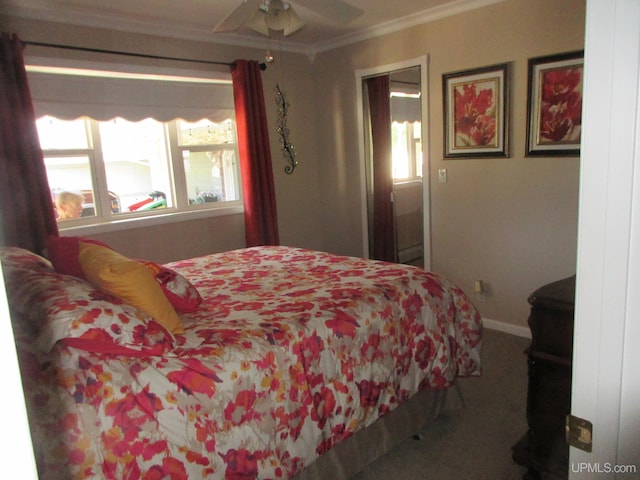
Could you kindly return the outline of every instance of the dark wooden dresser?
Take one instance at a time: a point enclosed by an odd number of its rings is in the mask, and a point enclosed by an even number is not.
[[[531,309],[528,321],[532,337],[531,345],[526,351],[528,366],[527,421],[528,431],[512,449],[514,461],[528,468],[528,472],[522,477],[526,480],[566,479],[568,475],[568,462],[569,448],[565,438],[565,418],[570,412],[571,386],[571,371],[573,336],[575,292],[575,275],[543,286],[533,292],[528,299]]]

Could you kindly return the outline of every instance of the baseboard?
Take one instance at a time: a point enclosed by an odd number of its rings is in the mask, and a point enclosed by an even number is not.
[[[487,328],[493,330],[499,331],[521,337],[527,338],[531,339],[531,333],[529,328],[522,326],[510,324],[503,322],[486,318],[483,318],[483,325]]]
[[[423,245],[417,245],[407,248],[399,249],[398,253],[399,263],[408,263],[417,259],[422,259],[424,252]]]

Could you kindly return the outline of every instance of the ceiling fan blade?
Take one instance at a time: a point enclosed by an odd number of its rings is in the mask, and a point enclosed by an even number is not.
[[[216,33],[229,32],[238,30],[245,22],[249,20],[258,8],[261,3],[261,0],[241,0],[241,4],[232,11],[220,22],[213,28],[213,32]]]
[[[294,0],[294,4],[298,4],[327,18],[334,21],[345,24],[350,22],[364,13],[362,9],[350,5],[342,0]]]

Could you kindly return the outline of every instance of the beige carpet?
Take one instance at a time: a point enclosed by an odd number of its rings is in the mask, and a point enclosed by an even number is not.
[[[511,448],[526,431],[526,403],[527,373],[526,358],[524,352],[530,340],[495,331],[484,329],[482,351],[483,373],[481,377],[460,379],[459,383],[465,404],[464,408],[446,413],[421,432],[422,440],[409,439],[357,475],[354,480],[520,480],[527,470],[513,462],[511,458]]]

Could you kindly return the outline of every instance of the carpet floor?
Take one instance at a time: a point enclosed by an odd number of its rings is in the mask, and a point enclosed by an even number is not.
[[[352,478],[356,480],[521,480],[526,469],[514,463],[511,457],[511,448],[526,431],[526,412],[527,366],[524,351],[530,343],[527,339],[492,330],[485,329],[483,333],[482,359],[483,365],[483,376],[458,379],[464,403],[462,408],[445,412],[421,432],[421,440],[409,439]]]

